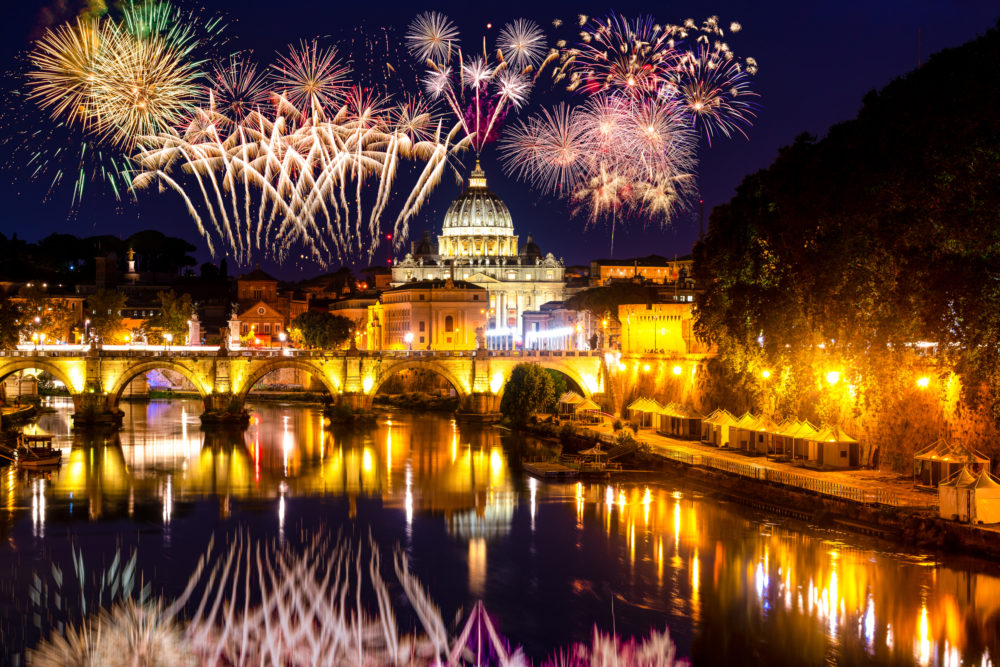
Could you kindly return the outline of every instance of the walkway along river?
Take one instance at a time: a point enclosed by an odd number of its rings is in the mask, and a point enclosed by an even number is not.
[[[137,555],[137,569],[154,594],[179,595],[211,537],[223,542],[238,530],[295,548],[320,529],[364,539],[370,533],[385,550],[401,547],[447,619],[481,599],[504,635],[536,660],[589,635],[594,625],[628,636],[668,627],[680,653],[696,664],[991,664],[1000,649],[1000,565],[984,561],[898,552],[877,541],[732,504],[663,475],[619,484],[543,484],[522,474],[518,461],[548,445],[492,427],[467,428],[440,414],[380,413],[376,426],[362,432],[324,430],[320,409],[304,405],[252,404],[253,420],[247,432],[200,430],[200,402],[180,400],[127,404],[123,431],[101,437],[71,432],[69,402],[56,400],[56,412],[41,416],[37,430],[53,433],[66,461],[58,471],[43,477],[0,468],[3,543],[0,547],[0,629],[8,663],[24,664],[24,650],[70,614],[52,603],[52,565],[69,574],[73,549],[81,551],[89,573],[108,567],[117,553]]]

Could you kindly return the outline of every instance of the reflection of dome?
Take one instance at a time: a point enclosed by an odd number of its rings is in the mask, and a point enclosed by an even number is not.
[[[508,209],[501,199],[487,189],[485,175],[478,162],[469,179],[469,186],[464,193],[452,202],[444,218],[443,236],[489,235],[494,236],[511,236],[513,232],[512,218]]]

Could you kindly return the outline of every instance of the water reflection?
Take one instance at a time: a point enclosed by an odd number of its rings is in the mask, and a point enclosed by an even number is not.
[[[77,531],[98,520],[119,519],[160,523],[165,551],[183,548],[190,508],[201,499],[217,499],[196,507],[228,520],[243,507],[266,511],[281,542],[294,540],[294,504],[311,497],[347,498],[348,516],[357,516],[360,506],[375,505],[391,526],[388,535],[419,556],[421,534],[430,536],[423,566],[450,586],[435,593],[458,596],[455,606],[483,597],[517,641],[549,650],[554,637],[586,639],[594,622],[614,621],[619,631],[643,633],[666,624],[695,664],[759,663],[802,664],[875,662],[929,665],[990,664],[1000,642],[1000,580],[989,566],[880,552],[855,540],[769,519],[686,490],[651,483],[546,485],[518,471],[520,455],[496,428],[464,428],[439,415],[389,414],[373,430],[326,429],[320,411],[300,406],[258,406],[247,431],[201,430],[196,402],[156,402],[130,406],[123,432],[87,436],[71,431],[68,405],[42,417],[34,431],[52,433],[65,458],[62,468],[47,475],[20,475],[11,469],[3,470],[5,530],[14,552],[67,539],[46,527],[55,521],[74,524]],[[467,577],[454,576],[455,561],[466,568]],[[19,534],[36,546],[18,543]]]

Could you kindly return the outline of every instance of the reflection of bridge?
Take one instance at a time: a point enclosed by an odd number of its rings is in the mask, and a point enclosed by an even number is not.
[[[283,350],[263,351],[169,350],[115,350],[91,349],[51,350],[12,350],[0,352],[0,379],[25,368],[47,372],[64,384],[74,399],[74,424],[119,423],[122,416],[117,404],[132,379],[155,369],[172,370],[190,380],[205,402],[204,420],[221,421],[236,419],[245,414],[244,405],[250,390],[270,373],[283,368],[295,368],[316,377],[337,403],[357,410],[369,410],[373,396],[388,379],[405,370],[417,368],[433,371],[448,381],[460,398],[460,413],[485,417],[498,413],[499,400],[512,370],[518,363],[531,362],[564,373],[586,396],[603,391],[606,368],[600,352],[566,352],[548,351],[510,352],[485,350],[442,352],[408,351],[372,353],[353,351],[323,351]]]

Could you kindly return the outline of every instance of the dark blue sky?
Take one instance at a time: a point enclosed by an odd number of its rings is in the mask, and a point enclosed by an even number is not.
[[[254,49],[263,61],[290,42],[325,34],[337,34],[356,25],[395,25],[401,33],[413,15],[428,8],[443,11],[459,25],[464,39],[470,40],[485,32],[487,21],[497,27],[522,15],[549,29],[553,18],[573,19],[579,12],[597,16],[611,9],[630,15],[652,13],[658,21],[671,22],[717,14],[724,22],[741,21],[744,31],[728,40],[739,56],[754,56],[761,66],[753,84],[760,97],[761,111],[748,139],[721,141],[701,152],[699,180],[707,217],[711,207],[728,200],[743,177],[770,164],[779,148],[804,131],[822,135],[830,125],[854,117],[863,95],[916,67],[920,29],[923,58],[941,49],[962,44],[996,24],[1000,9],[995,1],[910,2],[703,2],[651,3],[629,2],[614,4],[541,2],[505,5],[471,2],[399,3],[267,2],[260,0],[205,2],[205,7],[226,15],[233,47]],[[70,213],[70,192],[64,188],[45,200],[48,178],[32,181],[2,145],[0,154],[7,167],[0,183],[0,231],[33,240],[54,232],[126,235],[149,227],[186,238],[199,247],[199,259],[209,259],[207,250],[176,196],[143,194],[137,203],[118,204],[110,195],[89,194],[80,210]],[[574,264],[609,255],[609,226],[603,224],[585,231],[585,220],[571,218],[565,203],[535,194],[528,187],[505,177],[495,165],[495,149],[487,148],[483,158],[491,189],[507,202],[522,240],[531,232],[541,247]],[[614,255],[620,257],[657,253],[670,256],[687,254],[698,233],[697,205],[664,229],[635,225],[617,228]],[[24,2],[5,9],[1,57],[7,70],[38,27],[39,10],[45,3]],[[428,229],[437,234],[444,210],[461,188],[445,180],[413,226],[411,238]],[[521,117],[566,94],[536,95]],[[33,122],[49,122],[40,114]],[[291,268],[279,272],[291,277]]]

